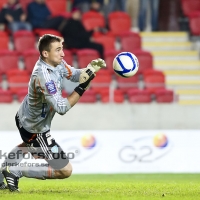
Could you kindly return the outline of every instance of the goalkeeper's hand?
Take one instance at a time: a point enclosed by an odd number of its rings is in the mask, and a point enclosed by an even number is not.
[[[82,71],[79,78],[79,82],[80,84],[74,89],[81,97],[85,91],[86,90],[88,89],[90,81],[95,77],[95,76],[94,72],[89,69],[85,68],[87,69],[82,70]]]
[[[100,58],[93,60],[88,64],[87,69],[89,69],[95,73],[99,71],[101,68],[105,68],[106,66],[106,64],[104,60]]]

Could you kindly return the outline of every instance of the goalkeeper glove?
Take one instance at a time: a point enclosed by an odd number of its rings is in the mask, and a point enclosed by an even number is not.
[[[87,69],[89,69],[93,72],[95,73],[98,72],[101,68],[105,68],[106,66],[106,64],[104,60],[100,58],[93,60],[88,64]]]
[[[76,91],[81,97],[85,91],[86,90],[88,89],[90,81],[95,77],[95,74],[89,69],[85,69],[84,71],[83,69],[80,75],[79,82],[81,83],[73,90]]]

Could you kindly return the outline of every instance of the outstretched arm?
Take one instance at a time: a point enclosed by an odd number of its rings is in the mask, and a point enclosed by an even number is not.
[[[88,64],[86,68],[80,69],[76,69],[73,67],[72,67],[69,65],[63,60],[63,73],[66,78],[73,82],[80,82],[80,76],[83,72],[84,74],[86,70],[89,69],[94,73],[98,72],[101,68],[105,68],[106,66],[106,64],[104,60],[100,58],[93,60]]]

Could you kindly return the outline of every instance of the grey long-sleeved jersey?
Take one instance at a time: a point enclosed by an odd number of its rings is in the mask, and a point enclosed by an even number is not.
[[[49,130],[51,126],[51,122],[56,112],[62,115],[66,113],[71,107],[67,99],[62,97],[62,84],[63,78],[66,78],[73,82],[78,82],[81,70],[80,69],[76,69],[70,66],[63,60],[61,64],[54,68],[46,63],[40,58],[35,65],[29,82],[28,91],[28,95],[24,99],[18,111],[19,118],[22,125],[24,129],[31,133],[41,133],[45,132]]]

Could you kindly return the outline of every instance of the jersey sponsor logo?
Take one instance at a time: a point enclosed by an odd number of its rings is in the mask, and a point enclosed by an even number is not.
[[[48,82],[45,84],[49,94],[56,94],[57,90],[55,84],[53,80],[50,80],[52,81]]]

